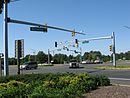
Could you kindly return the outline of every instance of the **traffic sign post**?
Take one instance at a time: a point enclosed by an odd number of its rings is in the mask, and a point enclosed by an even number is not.
[[[16,73],[20,74],[20,58],[23,57],[24,57],[24,40],[23,39],[21,40],[15,40],[15,57],[17,58],[18,72]]]
[[[4,4],[3,13],[4,15],[3,19],[4,17],[3,21],[4,19],[3,24],[3,36],[4,36],[3,40],[4,44],[3,43],[4,47],[3,45],[4,50],[3,48],[4,54],[4,76],[8,76],[9,74],[8,60],[8,20],[7,22],[8,18],[8,0],[4,0]]]

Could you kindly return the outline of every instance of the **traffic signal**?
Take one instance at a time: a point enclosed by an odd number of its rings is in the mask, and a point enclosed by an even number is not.
[[[0,15],[2,13],[4,1],[2,0],[0,0]]]
[[[110,52],[111,51],[113,51],[113,49],[111,48],[113,48],[111,44],[109,47]]]
[[[55,47],[57,47],[57,42],[55,42]]]
[[[48,32],[47,24],[44,25],[47,27],[44,27],[44,31],[43,29],[44,32]]]
[[[78,46],[78,39],[75,39],[75,42],[77,48]]]
[[[73,30],[72,35],[73,38],[75,36],[75,32]]]

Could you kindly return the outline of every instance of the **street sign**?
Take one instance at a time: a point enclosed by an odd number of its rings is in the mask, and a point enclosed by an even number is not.
[[[61,49],[57,49],[57,51],[61,51]]]
[[[89,43],[89,41],[83,41],[82,44]]]
[[[24,56],[24,39],[20,39],[22,40],[15,40],[15,57],[17,58],[20,57],[18,58],[23,58]]]
[[[47,28],[45,27],[30,27],[30,31],[38,31],[47,32]]]

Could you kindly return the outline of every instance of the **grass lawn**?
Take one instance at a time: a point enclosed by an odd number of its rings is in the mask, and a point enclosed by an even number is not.
[[[97,66],[99,67],[94,67],[94,68],[106,70],[130,70],[130,65],[121,65],[119,66],[115,66],[117,67],[111,66],[99,66],[101,67]]]

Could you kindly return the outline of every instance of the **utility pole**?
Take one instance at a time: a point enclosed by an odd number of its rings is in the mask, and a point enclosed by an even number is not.
[[[8,0],[4,0],[4,6],[3,10],[4,14],[3,25],[3,43],[4,41],[3,45],[5,46],[3,46],[4,56],[4,76],[8,76],[9,75],[9,71],[8,67],[9,69],[8,64]]]
[[[113,55],[112,53],[113,57],[113,66],[117,67],[116,66],[116,58],[115,45],[115,32],[113,32],[112,35],[112,44],[113,48],[112,46]]]

